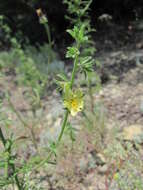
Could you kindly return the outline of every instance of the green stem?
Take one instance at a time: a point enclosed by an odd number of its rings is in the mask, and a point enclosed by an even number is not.
[[[50,48],[52,48],[52,44],[51,37],[50,29],[48,23],[47,23],[45,24],[44,25],[47,33],[48,39],[48,40]]]
[[[6,142],[6,139],[5,139],[2,131],[0,127],[0,139],[1,139],[4,146],[5,146]]]
[[[14,176],[15,180],[15,181],[19,190],[22,190],[23,189],[20,184],[17,174]],[[13,172],[14,174],[16,172],[15,167],[15,165],[13,164],[11,165]]]
[[[0,138],[2,141],[4,148],[6,144],[6,140],[0,127]],[[22,190],[21,187],[19,180],[17,175],[14,176],[15,180],[15,181],[19,190]],[[15,165],[13,164],[11,164],[11,167],[13,171],[13,174],[15,174]],[[9,149],[8,151],[11,156],[11,152]],[[9,162],[8,160],[8,164],[9,166]],[[8,167],[8,166],[7,165],[7,167]]]
[[[0,138],[2,142],[4,147],[5,147],[6,143],[6,140],[4,136],[1,128],[0,129]],[[8,178],[8,169],[9,165],[9,161],[8,159],[5,165],[5,178]]]
[[[70,85],[71,88],[71,90],[75,79],[75,76],[78,64],[79,55],[76,55],[74,62],[74,65],[72,73]],[[78,42],[77,44],[77,48],[79,51],[80,47],[80,45]]]
[[[61,141],[64,131],[64,130],[66,126],[67,121],[69,113],[69,112],[70,111],[66,110],[63,123],[62,126],[60,134],[58,138],[57,144],[58,146],[60,141]],[[50,161],[52,154],[53,156],[53,151],[50,151],[48,157],[43,160],[38,164],[34,167],[33,167],[31,171],[33,171],[37,169],[43,165],[44,164],[48,162],[49,162],[49,159]],[[19,172],[20,174],[20,171]]]
[[[52,45],[51,36],[50,29],[48,23],[46,23],[44,24],[48,38],[49,46],[49,51],[48,60],[48,64],[50,64],[51,60],[52,49]]]
[[[74,84],[75,74],[77,69],[78,59],[78,55],[77,55],[74,62],[74,65],[72,73],[70,85],[70,86],[72,90],[73,82]]]
[[[70,111],[66,110],[63,122],[60,134],[58,140],[58,142],[60,142],[64,132],[64,130],[66,126],[68,118],[69,112]]]
[[[5,164],[4,172],[5,170],[4,174],[5,172],[5,178],[8,179],[8,172],[9,166],[8,168],[9,164],[9,161],[7,160]]]

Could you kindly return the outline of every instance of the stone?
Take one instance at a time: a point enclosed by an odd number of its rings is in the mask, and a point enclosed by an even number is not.
[[[93,157],[94,158],[97,165],[104,165],[106,162],[106,160],[103,154],[99,153],[95,152],[97,151],[92,151],[91,153]]]
[[[101,164],[105,164],[106,162],[106,160],[104,156],[102,155],[104,154],[99,153],[98,152],[97,157],[100,161]]]
[[[136,125],[131,125],[123,129],[123,132],[122,132],[124,140],[128,140],[133,141],[137,139],[138,138],[143,135],[143,126],[142,125],[134,124]]]
[[[108,165],[106,164],[102,166],[99,166],[98,168],[98,172],[101,174],[105,174],[106,173],[108,169]]]

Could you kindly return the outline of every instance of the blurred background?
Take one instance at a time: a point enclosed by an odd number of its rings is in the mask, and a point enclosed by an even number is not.
[[[65,30],[70,26],[70,22],[64,17],[67,13],[67,5],[63,4],[62,0],[42,0],[44,1],[36,0],[1,0],[0,7],[0,14],[5,16],[5,21],[10,27],[14,35],[18,35],[18,32],[21,32],[21,35],[29,40],[31,44],[44,43],[47,39],[45,31],[43,27],[39,23],[38,18],[36,14],[36,9],[41,8],[46,15],[48,19],[51,30],[52,36],[56,45],[60,45],[64,43],[64,41],[68,42],[68,38],[64,38],[65,34]],[[143,1],[141,0],[131,1],[133,0],[93,0],[92,4],[91,4],[89,13],[91,18],[92,26],[96,28],[98,32],[98,27],[105,27],[105,23],[101,25],[101,20],[98,18],[104,14],[109,14],[112,18],[112,23],[115,23],[119,25],[126,25],[127,28],[130,22],[136,21],[142,19],[143,15]],[[0,32],[0,41],[3,41],[4,37]]]

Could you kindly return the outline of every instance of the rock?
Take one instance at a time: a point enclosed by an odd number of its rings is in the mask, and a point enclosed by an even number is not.
[[[106,160],[104,156],[102,155],[104,154],[98,153],[97,156],[98,160],[99,158],[100,164],[105,164],[106,162]]]
[[[94,158],[97,165],[104,165],[106,162],[106,160],[103,154],[99,153],[95,152],[97,151],[92,151],[91,153],[93,157]]]
[[[98,172],[101,174],[105,174],[106,173],[108,169],[108,165],[106,163],[105,165],[98,167]]]
[[[141,137],[143,134],[143,126],[141,125],[134,124],[136,125],[131,125],[123,129],[123,132],[122,132],[124,140],[128,140],[132,141],[136,140],[136,139]]]

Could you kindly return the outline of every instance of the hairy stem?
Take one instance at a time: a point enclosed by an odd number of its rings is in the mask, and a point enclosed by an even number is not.
[[[66,126],[68,118],[69,112],[67,109],[64,116],[64,118],[61,130],[58,140],[58,142],[60,142],[64,132],[64,130]]]

